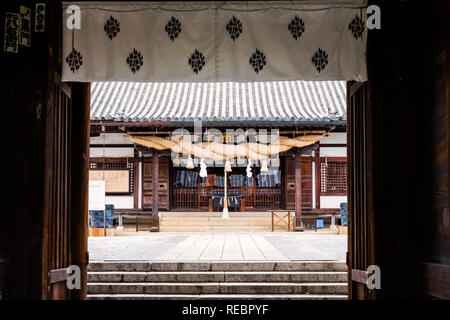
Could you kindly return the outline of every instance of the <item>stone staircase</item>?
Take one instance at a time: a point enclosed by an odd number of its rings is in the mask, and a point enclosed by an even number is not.
[[[160,219],[160,232],[221,232],[230,231],[237,232],[241,231],[246,232],[266,232],[271,231],[271,222],[272,224],[271,216],[239,217],[231,217],[227,219],[220,217],[178,217],[162,216]],[[275,226],[275,230],[287,230],[287,225],[280,224]]]
[[[172,262],[156,261],[149,262],[142,261],[138,262],[93,262],[89,264],[88,273],[88,300],[131,299],[169,300],[208,299],[243,299],[256,300],[260,299],[283,300],[320,300],[324,299],[343,300],[347,299],[347,266],[342,262],[265,262],[232,262],[228,261],[208,262]]]

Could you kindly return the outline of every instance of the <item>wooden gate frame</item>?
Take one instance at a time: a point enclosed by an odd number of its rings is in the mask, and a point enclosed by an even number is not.
[[[372,198],[372,178],[371,154],[372,126],[368,118],[372,110],[370,95],[370,87],[369,83],[348,82],[347,87],[347,158],[348,222],[348,250],[347,254],[349,299],[359,300],[376,299],[376,290],[369,290],[366,285],[368,275],[367,268],[375,263],[374,232],[374,222]]]
[[[42,283],[42,299],[87,299],[87,273],[88,255],[87,248],[88,228],[87,224],[88,218],[89,143],[90,115],[90,83],[76,83],[68,84],[61,82],[59,74],[53,68],[54,76],[49,79],[48,90],[48,111],[46,115],[45,183],[45,197],[43,205],[43,231],[41,279]],[[60,223],[60,211],[52,205],[54,175],[57,174],[59,165],[64,165],[68,179],[63,187],[67,193],[65,219]],[[67,136],[55,136],[55,109],[59,107],[59,102],[54,95],[55,89],[61,91],[69,100],[71,117],[67,119]],[[76,265],[80,267],[81,275],[81,290],[77,289],[69,290],[64,283],[68,276],[67,272],[70,265]],[[54,162],[55,142],[63,139],[69,141],[67,147],[67,153],[60,159],[64,164]],[[63,255],[64,265],[54,265],[50,260],[52,249],[59,250],[60,245],[64,245]],[[59,230],[54,240],[50,239],[50,231],[51,219],[56,219],[58,231],[60,226],[66,231],[66,236],[60,236]]]

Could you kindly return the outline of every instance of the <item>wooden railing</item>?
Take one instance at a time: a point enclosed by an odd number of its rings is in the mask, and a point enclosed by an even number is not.
[[[302,216],[295,216],[294,221],[295,221],[294,226],[296,228],[302,227],[306,228],[304,225],[304,219],[312,219],[314,222],[313,226],[314,225],[313,229],[317,231],[317,225],[316,227],[317,219],[324,218],[331,218],[331,225],[335,225],[336,223],[336,216],[340,216],[340,209],[303,209],[302,212]]]
[[[272,232],[274,232],[276,224],[277,225],[279,225],[280,222],[285,225],[287,226],[287,231],[290,231],[291,229],[291,211],[272,211],[272,216],[271,214],[272,222]]]
[[[277,187],[230,187],[228,191],[229,193],[240,194],[245,203],[245,207],[264,208],[277,208],[281,207],[281,188]],[[178,187],[173,189],[173,206],[181,208],[208,208],[209,204],[209,199],[215,194],[223,194],[224,190],[223,188],[215,187],[193,187],[189,188],[183,187]]]
[[[198,188],[194,187],[195,188],[189,188],[185,187],[187,188],[175,188],[173,191],[174,206],[176,207],[187,208],[191,208],[200,207],[199,204],[200,199],[199,195]]]
[[[253,206],[255,207],[270,208],[280,208],[281,206],[281,189],[279,188],[267,187],[260,187],[255,190]]]

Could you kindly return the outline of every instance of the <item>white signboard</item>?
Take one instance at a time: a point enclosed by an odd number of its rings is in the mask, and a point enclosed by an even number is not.
[[[89,210],[105,210],[105,181],[89,181],[89,202],[88,206]]]

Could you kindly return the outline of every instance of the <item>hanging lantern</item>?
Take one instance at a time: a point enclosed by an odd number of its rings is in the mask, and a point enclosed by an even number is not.
[[[205,178],[203,177],[207,177],[207,167],[205,162],[203,158],[202,158],[200,162],[200,174],[199,172],[200,177]]]
[[[230,160],[227,159],[225,163],[225,170],[226,172],[230,172],[232,171],[231,164]]]
[[[261,165],[261,172],[265,172],[263,173],[270,171],[268,170],[267,161],[265,160],[266,159],[262,160]]]
[[[252,177],[251,161],[251,160],[249,158],[247,167],[246,169],[247,177],[250,178]]]
[[[194,167],[194,165],[193,160],[191,156],[189,156],[186,166],[187,169],[193,169]]]

